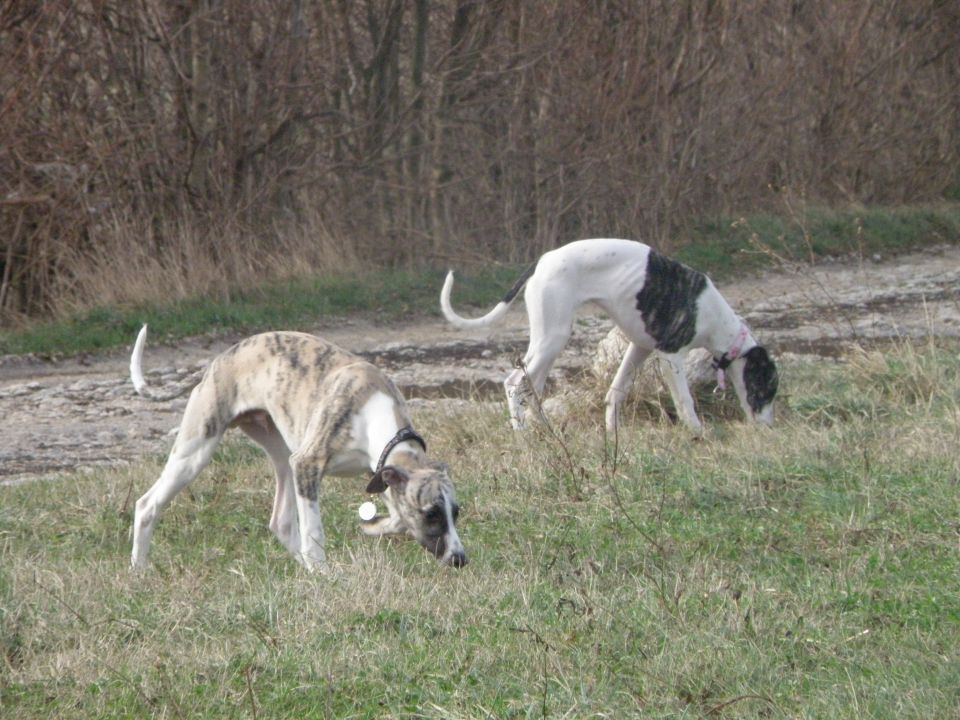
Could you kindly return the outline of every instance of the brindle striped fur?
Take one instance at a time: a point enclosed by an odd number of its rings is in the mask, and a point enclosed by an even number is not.
[[[270,527],[284,545],[307,567],[325,567],[324,536],[318,505],[320,481],[327,475],[350,475],[373,469],[384,446],[399,428],[412,424],[406,405],[396,386],[374,365],[320,338],[297,332],[270,332],[244,339],[214,359],[191,394],[173,447],[160,479],[136,503],[132,565],[138,568],[146,564],[150,537],[159,512],[205,467],[227,429],[237,426],[263,447],[275,465],[276,489]],[[429,462],[423,450],[416,443],[402,442],[392,452],[382,475],[389,481],[375,491],[382,492],[390,513],[362,524],[363,532],[373,535],[409,533],[442,562],[459,567],[467,561],[453,521],[457,512],[455,493],[446,468]],[[140,368],[146,326],[137,341],[131,361],[131,373],[138,393],[146,390]],[[437,507],[444,521],[437,523]]]

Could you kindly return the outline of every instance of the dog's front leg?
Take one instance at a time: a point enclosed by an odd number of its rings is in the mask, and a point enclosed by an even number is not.
[[[666,381],[676,410],[680,419],[693,433],[697,437],[702,436],[703,430],[702,424],[696,413],[693,399],[690,392],[685,370],[684,357],[680,354],[661,354],[662,361],[661,366],[664,370],[663,374]]]
[[[295,555],[299,555],[300,543],[295,496],[296,494],[290,460],[291,454],[284,440],[269,415],[263,411],[248,414],[236,425],[266,451],[272,462],[275,471],[276,487],[273,508],[269,525],[270,529],[284,546]]]
[[[649,353],[649,350],[639,348],[635,343],[631,342],[626,351],[622,361],[605,398],[606,409],[605,418],[607,432],[614,433],[619,425],[621,403],[626,396],[630,386],[634,379],[635,372]]]
[[[399,516],[389,515],[384,516],[378,516],[368,521],[361,521],[361,531],[365,534],[369,536],[397,535],[406,533],[406,526]]]
[[[504,385],[511,423],[514,430],[522,430],[525,426],[525,413],[527,398],[530,393],[528,380],[522,367],[518,367],[512,371],[504,381]]]
[[[325,572],[327,568],[325,552],[325,537],[318,500],[319,484],[323,474],[323,465],[316,462],[316,457],[307,461],[301,458],[292,462],[296,492],[296,501],[299,530],[299,554],[298,559],[307,569]]]
[[[398,535],[407,533],[407,527],[396,507],[391,490],[387,489],[382,496],[388,508],[388,516],[379,515],[368,521],[361,521],[361,529],[363,533],[369,536]]]

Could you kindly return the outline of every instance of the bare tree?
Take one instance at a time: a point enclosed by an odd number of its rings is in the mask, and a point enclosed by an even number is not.
[[[449,257],[522,260],[576,236],[618,234],[669,245],[687,222],[704,215],[769,209],[786,189],[820,203],[902,203],[935,199],[958,182],[960,107],[960,8],[945,0],[839,2],[778,0],[611,2],[428,0],[203,0],[176,4],[157,0],[10,0],[0,5],[0,228],[0,316],[5,322],[93,302],[89,273],[126,252],[125,266],[152,268],[175,279],[200,257],[216,269],[208,286],[225,289],[268,267],[291,273],[318,261],[309,244],[338,243],[341,252],[381,264],[446,262]]]

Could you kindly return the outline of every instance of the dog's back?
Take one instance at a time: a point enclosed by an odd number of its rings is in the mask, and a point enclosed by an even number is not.
[[[194,392],[209,392],[217,398],[217,416],[228,423],[246,412],[262,410],[268,413],[284,434],[302,437],[306,432],[305,424],[314,416],[312,409],[322,404],[333,409],[330,398],[344,398],[350,401],[338,411],[347,417],[378,390],[391,397],[399,408],[405,407],[402,396],[392,382],[371,363],[331,343],[310,334],[284,331],[264,333],[252,336],[231,347],[214,360]]]
[[[542,256],[533,275],[527,283],[527,292],[550,316],[569,319],[580,305],[591,302],[602,308],[629,337],[647,347],[665,352],[673,352],[702,340],[698,335],[698,314],[703,310],[716,311],[715,305],[727,305],[706,275],[659,253],[649,246],[636,241],[616,239],[590,239],[572,242]]]

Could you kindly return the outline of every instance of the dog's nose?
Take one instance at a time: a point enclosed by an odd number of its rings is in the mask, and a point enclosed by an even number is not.
[[[451,552],[448,560],[449,564],[457,568],[463,568],[468,562],[465,552],[461,551]]]

